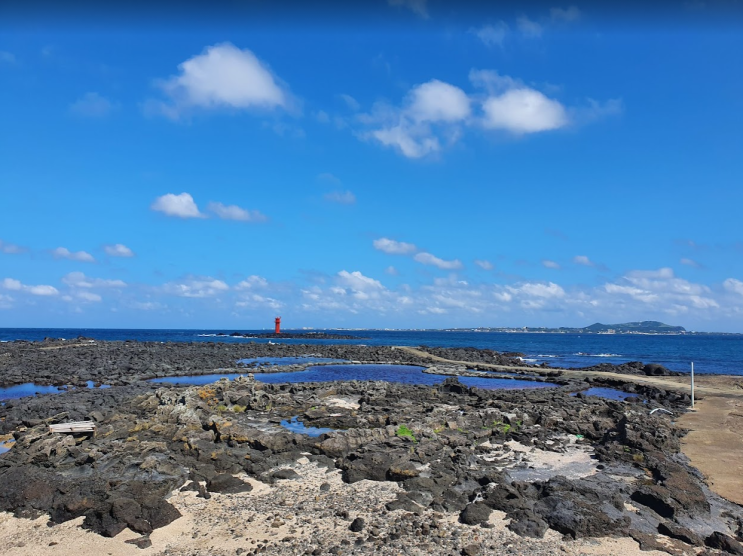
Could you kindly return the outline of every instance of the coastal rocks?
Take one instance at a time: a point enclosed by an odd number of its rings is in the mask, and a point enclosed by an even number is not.
[[[354,535],[374,546],[424,534],[444,542],[426,516],[441,514],[437,519],[487,527],[495,509],[506,514],[512,532],[539,538],[550,528],[572,538],[630,534],[657,535],[661,521],[679,543],[709,537],[714,530],[734,538],[740,511],[725,505],[730,517],[721,517],[721,506],[712,506],[699,480],[678,457],[678,432],[664,416],[650,415],[645,405],[569,395],[579,384],[545,390],[496,391],[468,388],[453,377],[433,388],[376,381],[270,385],[249,376],[199,387],[130,386],[16,401],[0,410],[13,430],[17,445],[0,457],[0,477],[6,489],[0,493],[0,508],[31,516],[49,512],[56,523],[84,515],[86,527],[110,536],[127,526],[144,535],[176,516],[169,508],[168,494],[176,489],[195,490],[203,501],[231,493],[258,492],[284,484],[302,491],[303,466],[311,465],[323,474],[329,469],[345,482],[332,487],[325,475],[312,488],[312,497],[326,497],[328,505],[344,492],[357,492],[370,483],[390,494],[378,503],[384,512],[397,512],[387,526],[379,516],[360,515],[346,504],[327,509],[329,516],[345,515],[342,530],[348,533],[351,516],[364,518],[366,525]],[[52,435],[46,424],[96,412],[96,436]],[[343,428],[315,437],[292,432],[281,425],[299,416],[305,427],[332,426]],[[645,391],[655,404],[675,410],[678,402],[668,392]],[[285,513],[270,516],[266,526],[290,537]],[[447,553],[458,553],[465,544],[446,544]],[[575,463],[563,468],[560,457]],[[295,503],[288,497],[283,508]]]

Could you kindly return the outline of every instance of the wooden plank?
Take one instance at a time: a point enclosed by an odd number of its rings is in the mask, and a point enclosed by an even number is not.
[[[66,433],[89,432],[95,432],[96,424],[91,421],[84,421],[82,422],[75,422],[55,424],[49,425],[49,431],[52,433]]]

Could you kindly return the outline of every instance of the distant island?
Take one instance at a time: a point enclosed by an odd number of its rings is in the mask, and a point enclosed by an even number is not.
[[[446,329],[446,331],[497,332],[506,333],[554,333],[577,334],[624,334],[647,335],[708,335],[713,334],[738,335],[734,333],[718,333],[687,331],[683,326],[675,326],[656,321],[641,321],[616,324],[608,324],[596,323],[582,328],[568,327],[551,328],[547,327],[488,327],[468,328]]]

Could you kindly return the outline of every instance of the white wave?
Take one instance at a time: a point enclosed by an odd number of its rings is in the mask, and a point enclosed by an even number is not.
[[[542,358],[557,358],[560,356],[556,355],[550,355],[544,354],[540,354],[535,357]]]
[[[607,353],[593,354],[581,352],[577,352],[577,353],[572,354],[576,356],[593,357],[601,357],[605,358],[612,357],[622,357],[622,355],[618,354]]]

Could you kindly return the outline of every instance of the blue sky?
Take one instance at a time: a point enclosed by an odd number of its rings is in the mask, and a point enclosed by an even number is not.
[[[350,8],[329,4],[302,12],[298,4],[247,4],[238,10],[221,3],[209,13],[187,8],[174,16],[163,3],[139,9],[110,4],[104,13],[84,4],[35,11],[26,4],[7,5],[0,17],[0,326],[267,328],[279,314],[287,327],[364,327],[555,326],[654,319],[701,330],[743,331],[743,134],[743,6],[735,2],[670,2],[648,14],[578,3],[504,3],[497,7],[418,0],[381,0]]]

